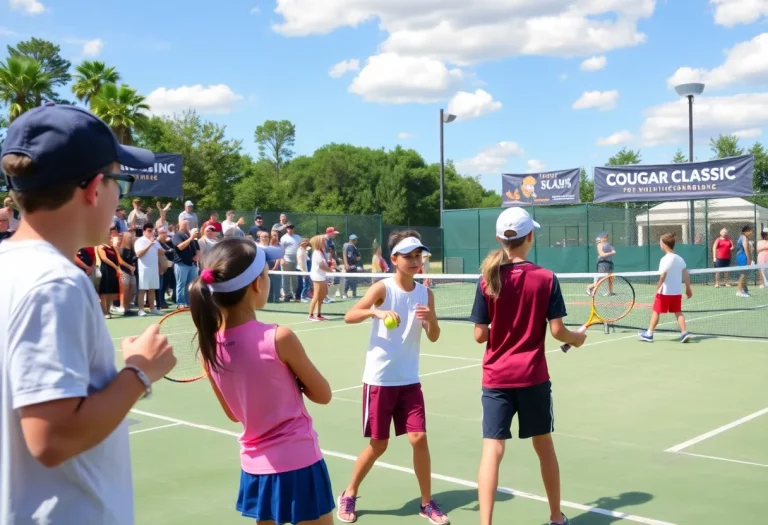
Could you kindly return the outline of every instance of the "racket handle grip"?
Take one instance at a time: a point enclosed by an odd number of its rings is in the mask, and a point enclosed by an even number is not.
[[[572,346],[569,344],[562,344],[560,348],[562,352],[566,353],[570,350]],[[578,329],[577,332],[582,332],[586,331],[588,327],[587,325],[584,325]]]

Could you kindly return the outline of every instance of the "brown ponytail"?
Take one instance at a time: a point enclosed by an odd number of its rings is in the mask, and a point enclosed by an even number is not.
[[[191,285],[189,293],[191,314],[198,333],[199,348],[204,363],[208,369],[216,371],[222,367],[218,356],[216,336],[224,321],[223,310],[235,307],[245,298],[249,284],[238,290],[231,292],[211,292],[202,278],[198,277]],[[215,245],[204,256],[203,267],[211,272],[215,282],[227,281],[243,273],[252,263],[256,255],[256,245],[249,240],[237,238],[226,238]]]
[[[499,249],[490,253],[483,262],[481,266],[481,271],[483,279],[486,285],[485,293],[494,300],[498,298],[501,292],[502,283],[501,282],[501,273],[500,269],[501,265],[507,262],[508,258],[504,249]]]

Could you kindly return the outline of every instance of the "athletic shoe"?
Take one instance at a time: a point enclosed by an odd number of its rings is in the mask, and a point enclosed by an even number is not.
[[[144,310],[139,310],[138,312],[138,316],[141,317],[147,316],[148,315],[146,311]]]
[[[346,497],[343,492],[338,498],[337,503],[337,518],[344,523],[354,523],[357,519],[355,507],[356,507],[356,501],[359,497]],[[342,518],[341,513],[347,514],[351,514],[352,518]]]
[[[562,520],[561,524],[556,523],[558,522],[551,521],[550,520],[549,525],[570,525],[570,522],[568,518],[563,514],[562,515]]]
[[[687,332],[686,332],[682,334],[680,340],[681,343],[687,343],[690,339],[691,335]]]
[[[312,322],[318,322],[321,320],[317,318],[317,317],[313,315],[309,315],[308,318],[309,321]]]
[[[316,320],[319,321],[325,321],[329,320],[325,317],[321,315],[317,315],[319,316],[316,316]]]
[[[300,302],[305,303],[309,303],[311,302],[310,299],[304,298],[300,300],[302,301]]]
[[[737,297],[746,298],[750,298],[751,296],[749,293],[745,292],[737,292]]]
[[[162,315],[162,313],[159,309],[155,308],[151,310],[150,311],[149,313],[153,315]]]
[[[426,506],[420,506],[420,512],[418,516],[426,518],[434,525],[446,525],[450,523],[447,516],[440,510],[437,503],[432,499]],[[439,522],[436,518],[446,518],[445,522],[441,520]]]
[[[653,334],[650,334],[646,331],[640,331],[639,330],[638,335],[642,341],[649,342],[653,342]]]

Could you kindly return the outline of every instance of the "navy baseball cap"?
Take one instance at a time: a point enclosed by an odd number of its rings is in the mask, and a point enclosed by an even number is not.
[[[90,112],[74,106],[48,104],[25,112],[8,127],[0,158],[8,154],[20,154],[31,158],[35,167],[35,176],[5,177],[9,188],[23,191],[85,181],[100,169],[114,162],[136,169],[150,168],[154,163],[154,154],[149,150],[121,145],[112,131],[104,122]]]

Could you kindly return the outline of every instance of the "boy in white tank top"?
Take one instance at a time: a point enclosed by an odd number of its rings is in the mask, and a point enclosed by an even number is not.
[[[363,434],[371,441],[357,459],[349,485],[338,499],[337,517],[342,522],[351,523],[357,520],[355,508],[359,486],[377,460],[387,448],[391,424],[394,420],[396,436],[407,434],[414,451],[414,467],[421,494],[420,515],[436,525],[449,524],[448,516],[441,512],[431,493],[431,461],[426,435],[425,407],[418,372],[422,328],[431,342],[437,341],[440,331],[432,291],[413,279],[422,269],[422,254],[429,251],[416,231],[398,231],[391,235],[389,241],[391,260],[396,270],[395,276],[375,283],[366,294],[345,316],[345,321],[351,324],[373,319],[370,341],[363,378]],[[390,329],[385,326],[386,317],[393,317],[398,325]]]

